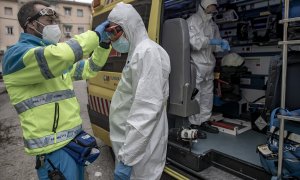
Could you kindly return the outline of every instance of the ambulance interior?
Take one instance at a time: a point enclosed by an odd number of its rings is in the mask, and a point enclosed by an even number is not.
[[[214,104],[211,122],[220,130],[219,134],[207,133],[207,139],[191,140],[182,140],[179,134],[182,129],[189,127],[188,116],[199,113],[199,107],[194,97],[197,92],[196,88],[196,69],[191,61],[190,54],[189,34],[186,19],[192,14],[197,12],[200,0],[164,0],[161,12],[159,42],[169,54],[171,63],[171,73],[169,78],[170,90],[168,109],[169,128],[170,132],[167,155],[168,166],[184,174],[192,175],[195,179],[202,178],[201,172],[213,166],[243,179],[270,179],[271,175],[263,169],[257,150],[257,145],[266,144],[269,129],[268,125],[271,110],[280,106],[281,86],[281,64],[282,46],[278,45],[278,41],[282,41],[283,29],[279,22],[282,18],[283,5],[281,0],[218,0],[218,15],[213,18],[218,25],[222,39],[227,39],[231,47],[231,52],[215,53],[216,61],[214,89]],[[286,106],[288,110],[300,109],[300,83],[296,82],[300,74],[300,60],[299,45],[289,46],[289,57],[286,90]],[[112,51],[109,59],[103,70],[107,72],[122,72],[128,54],[122,54]],[[148,22],[151,15],[151,0],[139,0],[131,2],[143,19],[146,27],[149,31]],[[91,118],[92,123],[101,126],[104,130],[109,131],[109,125],[108,118],[89,110],[90,116],[94,113],[95,118]],[[288,39],[300,39],[300,24],[295,22],[290,25]],[[235,62],[234,57],[240,57],[243,61],[242,65],[235,67],[222,66],[222,60],[225,56]],[[290,0],[290,17],[299,17],[300,0]],[[93,18],[93,27],[107,19],[108,11]],[[102,86],[94,80],[90,82],[90,86]],[[295,141],[300,143],[300,136],[293,136]],[[233,56],[226,56],[232,53],[237,53]],[[293,124],[295,126],[300,128],[300,124]],[[112,95],[114,89],[110,89]]]
[[[168,110],[169,126],[171,133],[169,139],[167,158],[170,164],[190,173],[198,177],[202,176],[198,173],[211,166],[219,168],[246,179],[270,179],[270,175],[263,170],[259,156],[256,150],[258,145],[265,144],[267,140],[270,112],[280,106],[281,86],[281,60],[282,46],[277,45],[283,36],[282,25],[278,23],[282,18],[282,12],[283,6],[281,0],[219,0],[218,15],[213,18],[218,25],[222,39],[228,40],[231,47],[231,52],[215,53],[216,60],[213,114],[211,118],[212,125],[218,128],[221,133],[217,134],[207,133],[207,139],[199,139],[195,141],[182,140],[180,132],[184,128],[189,127],[188,116],[199,113],[199,107],[194,97],[197,92],[195,88],[196,78],[196,69],[190,61],[190,55],[189,34],[186,19],[192,14],[196,12],[199,6],[199,1],[191,0],[184,0],[180,1],[166,0],[164,4],[160,38],[161,44],[169,54],[171,62],[170,87],[170,92]],[[287,79],[286,108],[290,110],[300,109],[300,84],[296,82],[300,74],[300,55],[298,46],[290,46]],[[244,60],[241,65],[234,67],[222,66],[222,58],[231,53],[237,53],[233,56],[227,56],[227,58],[235,58],[236,54]],[[292,23],[289,32],[289,39],[299,39],[299,23]],[[299,9],[299,2],[291,1],[290,16],[299,16],[294,9]],[[294,125],[300,128],[300,124]]]

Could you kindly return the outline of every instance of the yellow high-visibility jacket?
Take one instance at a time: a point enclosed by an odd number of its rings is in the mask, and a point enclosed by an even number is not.
[[[101,69],[104,65],[108,57],[111,48],[106,49],[99,46],[99,39],[96,33],[92,31],[88,31],[62,43],[52,44],[35,36],[26,33],[22,33],[18,43],[8,49],[5,54],[3,60],[3,78],[11,101],[19,115],[23,132],[25,149],[28,154],[33,155],[47,154],[63,147],[77,135],[82,129],[82,120],[80,116],[80,108],[73,89],[72,81],[90,78],[95,76]],[[87,56],[94,51],[91,57],[86,60],[82,59]]]

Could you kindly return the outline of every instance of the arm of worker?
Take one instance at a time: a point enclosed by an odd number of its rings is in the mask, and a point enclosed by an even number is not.
[[[119,151],[118,156],[118,160],[122,162],[128,166],[132,166],[136,164],[141,161],[145,154],[151,135],[157,124],[160,118],[164,102],[163,97],[163,89],[162,85],[163,73],[160,56],[154,51],[148,51],[144,56],[140,58],[143,62],[139,63],[138,68],[139,72],[137,74],[134,78],[138,78],[138,83],[133,85],[136,89],[134,98],[133,103],[131,108],[127,119],[126,132],[126,138],[124,144]]]
[[[103,48],[99,46],[94,50],[94,52],[91,57],[87,60],[81,60],[75,63],[72,68],[70,72],[70,73],[72,80],[79,80],[88,79],[93,77],[96,76],[98,71],[100,71],[105,64],[108,58],[111,48],[110,46],[107,46],[107,48]]]
[[[213,27],[214,33],[213,37],[216,39],[222,39],[222,37],[220,35],[219,29],[217,25],[217,24],[214,23]],[[214,52],[223,52],[223,49],[220,47],[222,46],[216,45],[213,49]]]
[[[209,44],[209,38],[204,35],[204,31],[199,30],[200,27],[196,27],[199,25],[194,23],[195,22],[199,22],[192,19],[196,18],[198,17],[191,16],[191,18],[187,20],[189,31],[190,41],[191,49],[194,50],[198,51],[202,49],[207,48]]]
[[[192,49],[195,50],[200,51],[198,50],[204,49],[208,47],[209,39],[205,36],[203,32],[198,32],[196,27],[192,26],[189,27],[190,40],[190,44]]]
[[[209,44],[212,45],[218,45],[213,48],[214,53],[215,52],[230,51],[230,47],[229,42],[225,39],[221,39],[221,38],[218,27],[214,22],[213,28],[214,32],[214,38],[209,41]]]
[[[10,62],[17,61],[22,61],[22,67],[17,71],[10,74],[5,75],[5,81],[8,86],[9,84],[16,85],[26,85],[39,83],[49,79],[54,78],[61,75],[64,71],[70,67],[75,63],[83,58],[88,56],[99,44],[99,38],[96,32],[88,31],[77,36],[65,42],[54,45],[50,45],[43,47],[32,48],[27,51],[20,59],[13,59],[15,55],[11,55],[5,60]]]

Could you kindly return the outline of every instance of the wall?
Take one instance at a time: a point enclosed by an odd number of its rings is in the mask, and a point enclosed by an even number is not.
[[[64,41],[77,34],[80,34],[79,30],[78,32],[78,27],[83,28],[83,32],[84,32],[90,29],[91,14],[91,10],[90,5],[86,4],[78,3],[72,3],[62,2],[60,3],[55,5],[55,9],[59,15],[60,22],[60,26],[63,34],[62,37],[61,41]],[[77,14],[77,9],[81,9],[83,13],[83,17],[78,17]],[[71,15],[66,15],[65,12],[65,8],[70,8],[71,10]],[[66,27],[69,27],[67,26],[71,27],[71,31],[69,31],[70,33],[67,32]]]
[[[18,2],[16,1],[10,0],[12,1],[5,1],[1,0],[0,3],[1,3],[0,8],[0,49],[2,50],[6,50],[7,46],[10,46],[16,43],[18,40],[21,29],[18,22],[17,17],[17,13],[19,8],[18,6]],[[5,7],[9,7],[12,8],[12,15],[5,15]],[[8,34],[6,28],[8,26],[13,27],[13,33],[12,35]]]

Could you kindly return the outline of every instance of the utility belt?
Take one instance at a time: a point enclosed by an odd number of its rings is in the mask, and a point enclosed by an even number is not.
[[[96,139],[94,137],[83,131],[82,130],[79,134],[64,147],[62,148],[80,165],[85,166],[89,165],[97,159],[100,154],[100,151],[97,145]]]
[[[97,146],[96,140],[94,137],[83,131],[81,131],[78,135],[65,146],[62,149],[68,153],[76,162],[78,164],[82,166],[86,166],[90,164],[95,161],[100,154],[100,151]],[[50,164],[53,170],[48,172],[48,176],[50,180],[64,180],[66,179],[63,174],[59,169],[55,167],[49,158],[47,158],[45,154],[41,155],[38,155],[36,159],[36,167],[34,168],[38,169],[44,165],[46,161]]]

